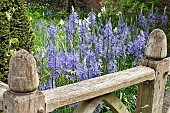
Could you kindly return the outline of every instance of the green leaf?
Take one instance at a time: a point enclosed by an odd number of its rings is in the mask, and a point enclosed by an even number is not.
[[[20,41],[16,38],[13,38],[9,41],[13,44],[18,43]]]

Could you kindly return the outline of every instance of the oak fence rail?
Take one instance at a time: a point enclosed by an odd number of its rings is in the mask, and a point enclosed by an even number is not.
[[[0,109],[5,113],[49,113],[58,108],[78,102],[81,102],[78,106],[74,111],[74,113],[93,113],[99,103],[103,101],[110,108],[113,113],[129,113],[125,105],[111,92],[124,88],[137,84],[138,88],[136,108],[136,113],[162,113],[164,94],[167,77],[170,73],[170,58],[166,58],[167,54],[167,41],[165,33],[161,29],[156,29],[150,33],[145,52],[145,56],[140,62],[139,66],[118,72],[109,74],[102,76],[63,86],[47,90],[41,91],[38,90],[39,81],[34,57],[28,52],[22,49],[18,51],[12,56],[10,60],[8,80],[8,85],[3,83],[0,80]],[[164,112],[165,113],[169,113],[170,111],[169,105]],[[145,104],[149,106],[144,108]]]

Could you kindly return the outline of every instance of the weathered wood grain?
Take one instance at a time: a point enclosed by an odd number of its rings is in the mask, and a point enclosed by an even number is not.
[[[45,108],[45,101],[44,96],[41,92],[37,91],[32,92],[28,93],[16,93],[12,92],[9,90],[5,92],[4,93],[3,98],[4,96],[3,108],[3,112],[6,113],[45,113],[45,109],[42,110],[42,108]]]
[[[140,61],[144,64],[142,65],[148,66],[152,68],[156,71],[155,74],[155,79],[151,81],[145,82],[142,83],[138,85],[138,89],[137,104],[136,113],[162,113],[163,99],[164,95],[164,91],[167,77],[167,73],[169,69],[168,70],[169,65],[169,61],[166,59],[160,60],[146,59],[142,59],[145,61]],[[143,107],[147,105],[149,106],[147,107]]]
[[[4,83],[0,81],[0,111],[3,110],[3,93],[9,89],[7,84]]]
[[[39,84],[39,80],[38,78],[36,64],[34,57],[28,52],[22,49],[18,51],[10,58],[9,68],[8,83],[10,90],[12,90],[14,92],[29,92],[33,91],[37,89]]]
[[[170,75],[170,66],[169,64],[169,69],[167,70],[169,70],[167,75]],[[164,59],[167,59],[169,62],[170,65],[170,57]]]
[[[6,113],[45,113],[45,98],[43,94],[39,91],[37,90],[39,83],[37,71],[35,61],[33,56],[28,52],[24,50],[19,50],[11,57],[9,67],[9,74],[8,78],[9,90],[5,91],[3,94],[3,112]]]
[[[148,67],[143,66],[140,66],[136,67],[119,72],[114,73],[99,77],[91,79],[68,85],[64,86],[49,90],[42,91],[42,92],[45,96],[46,108],[46,112],[50,112],[57,108],[74,103],[89,99],[99,96],[109,93],[110,93],[116,90],[130,86],[147,80],[151,80],[155,79],[155,71],[152,69]]]
[[[170,113],[170,111],[168,112],[168,108],[170,108],[170,89],[167,90],[169,91],[167,91],[165,96],[164,99],[162,113],[169,113]]]
[[[155,29],[150,33],[149,37],[145,51],[145,57],[147,58],[143,58],[141,61],[141,65],[149,67],[155,70],[155,79],[151,81],[140,83],[138,86],[137,102],[136,113],[162,113],[163,99],[164,95],[165,85],[167,80],[167,76],[169,72],[169,64],[170,64],[169,60],[165,59],[165,58],[167,55],[167,41],[165,33],[161,30],[159,29]],[[143,107],[147,105],[149,107]]]
[[[81,102],[78,107],[77,107],[73,113],[93,113],[96,108],[100,103],[101,102],[103,101],[107,107],[108,106],[111,109],[112,113],[129,113],[129,112],[126,107],[120,100],[120,99],[115,96],[116,95],[111,94],[108,94],[98,97],[88,100]]]
[[[170,108],[169,106],[167,113],[170,113]]]
[[[166,57],[167,55],[167,41],[165,33],[161,30],[160,29],[156,29],[154,30],[150,33],[146,48],[145,53],[146,57],[156,59],[162,59]]]

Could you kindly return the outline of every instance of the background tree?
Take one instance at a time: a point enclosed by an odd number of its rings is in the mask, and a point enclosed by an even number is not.
[[[7,78],[9,65],[9,60],[11,56],[15,51],[21,49],[19,48],[25,49],[30,52],[33,48],[33,42],[32,44],[33,37],[32,32],[30,28],[30,25],[27,14],[27,10],[25,0],[24,1],[20,0],[1,0],[0,3],[0,80],[6,82],[7,82]]]

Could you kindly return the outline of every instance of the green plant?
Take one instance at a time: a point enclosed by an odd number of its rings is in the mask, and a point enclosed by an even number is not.
[[[153,4],[155,9],[158,7],[159,3],[160,5],[160,0],[151,0],[147,1],[139,0],[101,0],[101,2],[100,2],[102,6],[105,6],[107,10],[106,9],[107,13],[106,13],[108,17],[112,17],[121,12],[123,14],[124,14],[127,20],[125,20],[131,22],[131,20],[135,21],[136,19],[136,15],[140,14],[141,8],[146,12],[143,13],[147,14],[150,13],[150,9]],[[119,19],[114,17],[115,21],[116,21]]]
[[[35,3],[30,3],[28,6],[28,13],[29,17],[33,20],[31,20],[33,26],[36,22],[37,23],[41,21],[45,21],[44,20],[48,22],[59,23],[60,20],[63,19],[67,18],[69,14],[68,12],[64,11],[59,11],[57,12],[51,8],[50,8],[47,6],[42,5]]]
[[[9,10],[12,5],[8,0],[1,0],[0,3],[0,54],[1,52],[0,57],[0,78],[2,81],[6,81],[7,80],[5,76],[4,78],[4,75],[7,75],[8,71],[8,63],[7,63],[9,58],[6,54],[8,50],[8,48],[9,40],[8,42],[9,36],[10,28],[8,20],[5,12]],[[4,65],[5,64],[7,65]]]
[[[67,4],[68,0],[31,0],[31,3],[33,3],[37,4],[41,6],[45,6],[50,8],[56,11],[57,13],[57,11],[66,10],[67,8]]]
[[[32,32],[30,28],[30,24],[27,16],[26,5],[23,1],[19,0],[1,0],[0,3],[0,41],[1,39],[0,46],[0,61],[1,59],[0,66],[0,80],[6,82],[7,82],[7,78],[9,65],[9,60],[11,56],[15,51],[21,49],[19,48],[25,49],[30,52],[33,48],[33,42],[32,44],[33,37]]]

